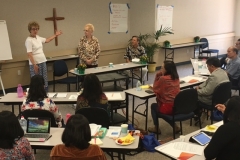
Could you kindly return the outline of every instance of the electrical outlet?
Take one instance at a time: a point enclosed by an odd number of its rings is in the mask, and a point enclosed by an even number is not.
[[[20,75],[21,75],[21,70],[18,70],[17,74]]]

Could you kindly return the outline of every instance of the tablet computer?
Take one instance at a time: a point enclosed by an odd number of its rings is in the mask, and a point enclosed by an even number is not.
[[[209,143],[211,139],[208,135],[202,132],[201,132],[193,136],[192,137],[193,141],[194,140],[199,144],[204,146],[205,145]]]

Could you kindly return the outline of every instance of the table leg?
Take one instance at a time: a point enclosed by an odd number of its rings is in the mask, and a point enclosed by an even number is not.
[[[14,114],[14,105],[12,105],[12,111]]]
[[[141,66],[140,71],[141,71],[140,76],[141,74],[140,79],[140,81],[143,85],[144,80],[143,82],[142,72],[142,68]]]
[[[21,112],[21,105],[19,105],[19,115]]]
[[[167,58],[166,47],[165,50],[165,61]]]
[[[77,74],[77,92],[79,92],[79,76]]]
[[[133,96],[132,103],[132,124],[134,128],[134,106],[135,96]]]
[[[146,116],[145,125],[145,129],[147,132],[147,128],[148,116],[148,100],[147,98],[146,105]]]
[[[132,72],[132,89],[133,87],[133,77],[134,73],[133,75],[133,69]]]
[[[128,120],[129,116],[129,97],[127,93],[126,95],[126,121],[128,124],[129,118]]]

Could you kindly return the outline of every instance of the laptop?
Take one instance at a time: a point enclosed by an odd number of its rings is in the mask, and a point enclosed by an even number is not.
[[[24,136],[29,140],[27,141],[36,142],[43,142],[49,139],[52,135],[50,135],[51,118],[41,117],[28,117],[27,121],[27,125],[26,132]]]

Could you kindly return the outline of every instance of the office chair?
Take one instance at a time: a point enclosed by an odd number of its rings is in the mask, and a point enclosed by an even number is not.
[[[63,84],[67,84],[67,91],[70,92],[70,84],[77,84],[77,78],[75,77],[69,77],[68,74],[68,68],[65,62],[66,61],[60,60],[56,60],[58,61],[54,61],[53,66],[53,92],[55,92],[55,84],[58,83]],[[55,80],[55,77],[60,77],[64,75],[67,74],[67,77],[57,80]]]
[[[211,53],[217,54],[217,56],[218,58],[219,50],[215,49],[209,49],[209,44],[207,39],[206,38],[202,38],[201,37],[200,42],[207,42],[205,44],[201,45],[200,46],[200,50],[199,57],[201,57],[203,53],[206,53],[208,58],[209,56],[209,54],[211,58]]]

